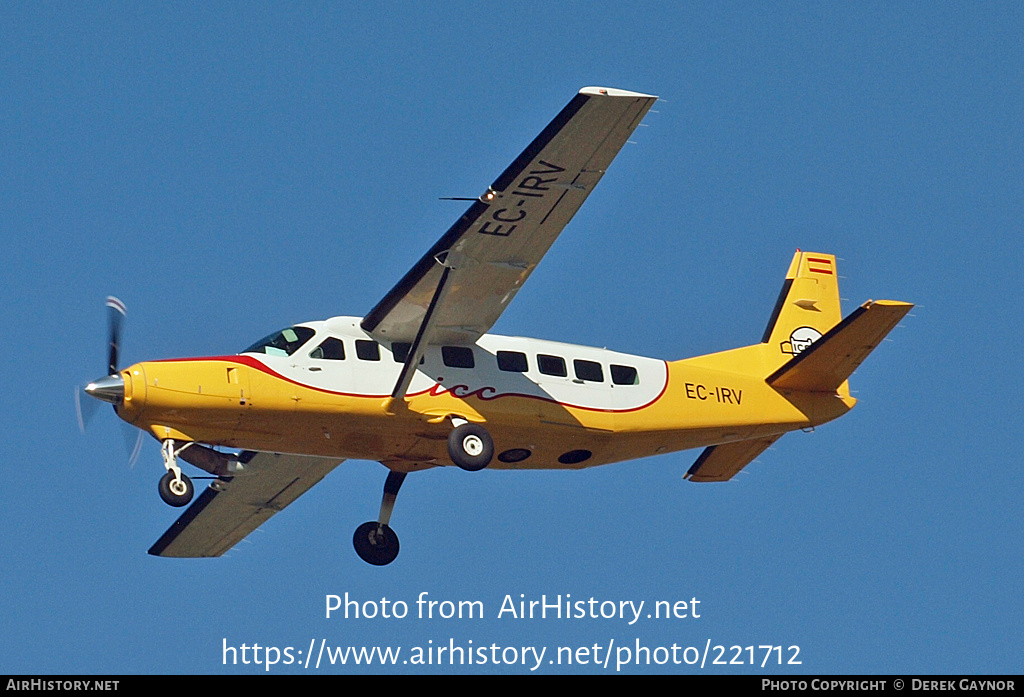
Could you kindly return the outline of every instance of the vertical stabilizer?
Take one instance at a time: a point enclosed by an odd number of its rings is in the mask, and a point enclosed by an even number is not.
[[[842,320],[835,255],[796,250],[777,302],[761,342],[781,351],[783,356],[796,356]]]

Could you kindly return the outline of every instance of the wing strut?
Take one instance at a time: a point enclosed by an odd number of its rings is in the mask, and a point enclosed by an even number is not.
[[[391,400],[399,400],[403,398],[408,390],[427,345],[426,340],[434,318],[436,309],[446,293],[450,286],[449,280],[452,268],[447,261],[447,252],[438,255],[435,259],[443,268],[440,279],[413,341],[398,380],[391,394]]]

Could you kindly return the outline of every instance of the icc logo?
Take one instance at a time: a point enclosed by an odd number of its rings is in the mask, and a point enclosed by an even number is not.
[[[815,341],[823,336],[820,332],[810,327],[800,327],[791,333],[789,341],[783,341],[780,345],[782,352],[794,355],[798,355]]]

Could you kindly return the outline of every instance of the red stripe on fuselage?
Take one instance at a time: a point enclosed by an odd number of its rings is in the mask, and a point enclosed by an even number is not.
[[[669,379],[668,365],[663,361],[666,373],[663,387],[659,394],[644,405],[622,409],[609,409],[584,406],[561,402],[552,398],[518,393],[498,393],[497,388],[485,386],[464,394],[458,394],[457,389],[469,390],[468,385],[453,385],[449,387],[443,386],[439,383],[419,392],[406,394],[406,398],[424,395],[439,396],[447,392],[460,400],[475,396],[483,401],[489,401],[505,397],[516,397],[540,400],[566,407],[590,411],[610,413],[625,413],[642,410],[656,403],[667,391]],[[255,358],[247,355],[231,355],[206,357],[161,359],[150,361],[150,363],[171,362],[225,362],[241,364],[258,370],[270,376],[301,387],[323,393],[346,397],[373,399],[387,399],[391,394],[371,395],[340,392],[302,383],[276,372]],[[484,396],[484,390],[491,390],[495,394]]]

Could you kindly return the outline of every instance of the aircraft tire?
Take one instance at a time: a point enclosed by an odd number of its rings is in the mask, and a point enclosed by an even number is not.
[[[194,493],[194,487],[189,477],[182,473],[180,483],[175,481],[174,473],[168,471],[160,478],[158,486],[158,491],[161,498],[164,502],[173,507],[182,507],[188,504],[192,500]]]
[[[448,449],[449,455],[454,464],[467,471],[478,471],[486,467],[493,458],[494,450],[493,440],[482,425],[471,423],[465,423],[453,429],[448,438]]]
[[[397,557],[400,548],[397,534],[388,526],[374,521],[370,521],[359,526],[356,530],[353,537],[353,543],[355,550],[360,558],[371,565],[382,566],[389,564]]]

